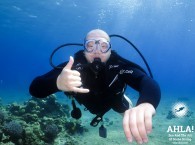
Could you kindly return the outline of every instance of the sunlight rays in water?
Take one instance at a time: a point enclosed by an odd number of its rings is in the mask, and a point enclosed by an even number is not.
[[[108,1],[107,6],[106,8],[100,6],[99,12],[98,14],[98,18],[97,22],[98,28],[100,28],[107,23],[109,23],[109,21],[113,21],[113,20],[118,23],[120,23],[120,26],[125,29],[126,28],[128,24],[127,21],[129,21],[129,19],[133,18],[134,15],[137,10],[142,6],[142,2],[137,0],[125,0],[127,1],[121,0],[112,0]],[[111,23],[114,25],[117,23]],[[121,17],[122,16],[124,17]]]

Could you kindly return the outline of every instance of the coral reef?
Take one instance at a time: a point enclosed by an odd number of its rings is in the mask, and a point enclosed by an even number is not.
[[[47,126],[46,124],[46,129],[44,130],[45,136],[45,141],[50,143],[51,141],[52,143],[57,136],[59,132],[58,128],[56,124],[48,124]]]
[[[0,142],[1,142],[3,135],[3,133],[0,129]]]
[[[5,118],[5,113],[2,111],[0,111],[0,124],[2,124],[4,122]]]
[[[23,130],[22,126],[18,123],[14,121],[12,121],[10,122],[5,124],[3,130],[5,135],[9,135],[10,137],[17,138],[21,138],[23,134]]]
[[[77,122],[69,121],[67,121],[64,126],[65,126],[66,132],[72,135],[76,134],[77,133],[82,134],[87,131],[89,130],[86,129]]]
[[[19,139],[22,139],[24,136],[24,131],[22,126],[18,123],[14,121],[12,121],[7,123],[6,123],[3,128],[3,131],[4,135],[9,136],[9,138],[13,143],[18,144],[19,144]]]
[[[0,111],[0,124],[2,124],[0,127],[0,144],[9,144],[13,143],[16,145],[44,145],[48,144],[57,145],[59,144],[55,142],[59,137],[64,138],[64,144],[69,144],[73,145],[78,143],[73,136],[78,133],[81,134],[87,131],[85,127],[81,125],[81,122],[70,118],[70,108],[68,104],[60,104],[57,100],[55,95],[51,95],[46,98],[40,99],[32,97],[27,101],[22,104],[14,103],[1,107],[5,111]]]

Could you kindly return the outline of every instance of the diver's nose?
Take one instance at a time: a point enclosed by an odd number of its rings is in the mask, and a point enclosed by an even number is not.
[[[96,50],[95,48],[94,53],[100,53],[100,46],[98,45],[96,45]]]

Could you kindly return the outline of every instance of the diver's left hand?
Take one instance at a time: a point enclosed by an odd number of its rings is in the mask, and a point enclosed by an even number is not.
[[[132,139],[136,140],[137,143],[140,144],[148,142],[148,139],[147,134],[149,134],[152,130],[152,117],[155,113],[155,110],[153,106],[149,103],[143,103],[135,107],[125,111],[124,117],[123,120],[123,126],[125,135],[128,141],[131,142],[134,140]]]

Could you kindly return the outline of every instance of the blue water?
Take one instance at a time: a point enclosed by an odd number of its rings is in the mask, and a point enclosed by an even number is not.
[[[21,0],[1,0],[0,4],[0,97],[2,102],[6,104],[13,102],[22,102],[30,98],[28,88],[33,78],[48,71],[53,68],[49,64],[49,57],[54,48],[64,43],[73,42],[82,43],[86,33],[92,29],[100,28],[111,34],[118,34],[127,38],[136,45],[143,54],[148,62],[153,73],[155,79],[160,85],[162,92],[162,99],[163,105],[170,104],[179,98],[187,98],[189,108],[194,106],[194,100],[190,101],[195,97],[195,41],[195,1],[189,0],[150,0],[146,1],[134,0],[100,0],[96,1],[88,0],[33,0],[29,1]],[[125,42],[116,38],[112,38],[112,45],[114,50],[124,57],[137,63],[146,69],[146,67],[137,53]],[[55,59],[55,64],[68,60],[70,55],[82,48],[74,47],[65,48],[56,54]]]
[[[106,2],[102,0],[98,1],[93,1],[87,0],[83,2],[78,0],[62,0],[32,1],[28,2],[24,1],[9,0],[0,2],[0,64],[1,68],[0,75],[0,96],[2,99],[23,97],[28,97],[28,86],[34,77],[50,70],[49,59],[50,54],[54,48],[64,43],[71,42],[75,42],[82,43],[86,33],[91,29],[98,28],[105,30],[110,34],[118,34],[124,36],[132,41],[140,50],[144,55],[148,62],[152,70],[154,77],[160,85],[165,98],[168,93],[174,97],[193,97],[195,94],[195,74],[195,59],[194,55],[195,51],[194,47],[195,43],[194,39],[195,35],[195,14],[194,10],[195,2],[182,0],[147,1],[147,2],[135,0],[110,0]],[[126,58],[136,62],[145,68],[145,66],[140,58],[135,51],[124,42],[113,37],[113,48],[120,54]],[[57,55],[58,62],[68,60],[68,56],[80,49],[76,47],[70,48]]]

